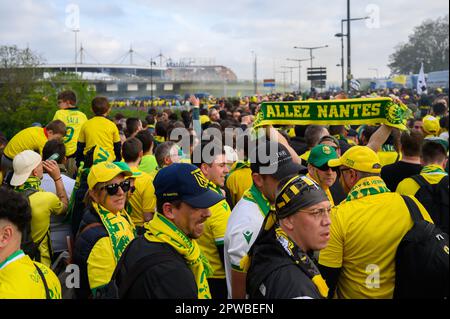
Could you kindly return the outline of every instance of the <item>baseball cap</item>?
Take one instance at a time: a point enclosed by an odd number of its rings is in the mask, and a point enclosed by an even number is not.
[[[29,150],[25,150],[14,157],[13,161],[13,165],[14,173],[10,182],[10,186],[18,186],[24,184],[26,180],[30,177],[31,172],[42,162],[41,156],[37,153],[33,151]]]
[[[443,139],[438,137],[426,137],[423,142],[432,142],[440,144],[445,150],[445,152],[448,152],[449,148],[449,145],[448,140]]]
[[[124,169],[113,163],[107,162],[100,162],[100,163],[93,165],[90,169],[87,180],[89,189],[92,190],[98,182],[99,183],[106,182],[111,180],[120,174],[127,176],[131,176],[132,174],[131,170]]]
[[[302,175],[298,175],[289,179],[284,185],[278,193],[275,200],[276,215],[280,218],[284,218],[296,213],[302,208],[306,208],[325,201],[329,201],[323,189],[319,187],[319,185],[311,179]]]
[[[342,165],[360,171],[370,173],[380,173],[381,169],[380,161],[377,154],[373,150],[366,146],[353,146],[346,151],[340,158],[336,159],[332,159],[328,161],[328,167],[337,167]]]
[[[312,148],[307,161],[311,164],[316,167],[321,167],[326,164],[327,164],[329,160],[336,159],[340,158],[339,157],[334,148],[330,146],[326,145],[319,144]]]
[[[262,175],[272,175],[275,179],[280,180],[285,177],[307,171],[306,167],[300,164],[294,163],[291,155],[286,147],[278,142],[270,141],[266,141],[262,142],[259,142],[257,146],[249,156],[250,166],[252,173],[258,173]]]
[[[208,208],[214,205],[225,198],[208,188],[209,181],[203,174],[201,170],[194,165],[185,163],[174,163],[158,171],[153,182],[157,199],[167,201],[180,200],[195,208]]]
[[[142,175],[142,172],[138,171],[133,171],[130,167],[126,162],[114,162],[112,163],[116,165],[120,168],[125,171],[129,171],[132,175],[129,177],[136,178]]]
[[[439,119],[433,116],[429,115],[428,115],[423,118],[423,126],[422,128],[426,133],[434,135],[438,135],[438,134],[440,130],[440,126]]]

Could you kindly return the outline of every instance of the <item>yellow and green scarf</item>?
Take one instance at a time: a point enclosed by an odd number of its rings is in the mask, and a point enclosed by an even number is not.
[[[263,231],[258,236],[254,245],[265,236],[273,236],[276,243],[280,245],[293,261],[302,269],[315,285],[320,294],[323,298],[327,298],[329,289],[313,260],[304,252],[298,246],[295,242],[291,240],[287,234],[283,231],[277,222],[275,211],[271,211],[264,220],[263,227]],[[240,267],[246,272],[248,271],[251,261],[251,249],[247,255],[240,261]],[[273,231],[274,235],[269,234]]]
[[[366,196],[379,194],[383,193],[390,192],[385,183],[379,176],[372,176],[374,177],[369,177],[361,179],[350,191],[345,201],[349,201],[361,198]]]
[[[407,119],[412,116],[412,112],[405,104],[395,104],[391,98],[366,98],[362,99],[325,100],[309,101],[279,102],[266,102],[262,103],[253,126],[255,128],[266,125],[306,125],[310,124],[321,125],[356,125],[367,124],[371,125],[380,124],[384,124],[404,130],[407,130],[406,123]]]
[[[119,223],[114,222],[116,218],[116,215],[94,201],[91,206],[95,209],[107,231],[112,243],[112,246],[116,262],[119,260],[123,252],[127,246],[134,238],[136,236],[135,227],[127,213],[123,210],[117,213],[119,214],[127,220],[131,228],[132,228],[133,236],[129,236],[125,230],[124,232],[123,226]]]
[[[433,164],[425,166],[424,166],[421,171],[421,174],[438,174],[447,175],[447,174],[444,169],[440,166],[438,165]]]
[[[251,187],[249,189],[244,192],[243,197],[244,198],[249,201],[253,202],[257,204],[263,216],[266,217],[270,210],[271,210],[271,206],[269,202],[265,196],[258,190],[254,183],[253,183]]]
[[[29,189],[31,189],[39,191],[43,191],[44,190],[40,187],[41,185],[41,179],[35,176],[30,176],[25,182],[25,183],[19,186],[15,186],[14,189],[15,191],[19,192],[23,192]]]
[[[148,241],[168,244],[174,248],[179,254],[183,256],[188,266],[194,274],[198,290],[198,299],[211,299],[211,296],[207,279],[212,274],[212,270],[207,259],[202,253],[200,248],[196,241],[189,238],[181,231],[177,227],[177,226],[161,214],[157,212],[154,216],[153,219],[144,225],[147,231],[144,236]]]

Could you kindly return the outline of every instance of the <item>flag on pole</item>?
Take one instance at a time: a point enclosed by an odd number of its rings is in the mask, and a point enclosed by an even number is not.
[[[420,71],[418,76],[417,85],[416,90],[417,88],[417,92],[419,95],[423,94],[427,94],[427,87],[425,79],[424,69],[423,67],[423,63],[422,61]]]
[[[350,82],[350,87],[355,90],[358,91],[360,88],[361,84],[358,80],[354,79],[353,78]]]

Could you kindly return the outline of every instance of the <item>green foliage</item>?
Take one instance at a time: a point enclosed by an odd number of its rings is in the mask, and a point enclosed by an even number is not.
[[[403,43],[398,45],[395,52],[390,57],[390,62],[389,66],[391,70],[392,74],[406,74],[419,72],[421,62],[423,62],[425,72],[429,72],[443,70],[448,70],[449,66],[449,15],[433,20],[427,20],[415,28],[413,34],[409,36],[408,44]]]
[[[42,80],[41,71],[35,67],[43,60],[39,56],[28,49],[22,50],[15,47],[0,46],[0,132],[4,133],[8,139],[21,130],[30,126],[34,122],[39,122],[44,126],[51,121],[57,109],[57,94],[63,90],[70,89],[76,93],[78,102],[77,105],[88,117],[92,115],[90,102],[96,95],[95,91],[90,91],[87,82],[83,80],[74,74],[70,74],[60,73],[48,79]]]

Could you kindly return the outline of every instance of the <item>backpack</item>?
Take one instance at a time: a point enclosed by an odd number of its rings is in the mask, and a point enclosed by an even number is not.
[[[438,184],[431,184],[421,175],[410,176],[420,187],[414,196],[427,210],[435,224],[439,226],[444,232],[449,233],[449,180],[448,175],[442,178]]]
[[[125,299],[128,291],[132,286],[136,280],[143,272],[156,265],[173,259],[173,255],[167,252],[161,252],[145,255],[142,257],[127,270],[123,267],[124,259],[126,258],[131,242],[123,253],[117,265],[109,283],[96,290],[95,296],[92,297],[95,299]],[[116,281],[117,272],[121,272],[122,280],[119,287]]]
[[[396,251],[395,264],[396,277],[395,278],[394,299],[410,299],[427,298],[442,299],[448,297],[449,287],[449,246],[448,234],[442,231],[435,225],[424,220],[416,203],[409,196],[402,196],[407,206],[414,224],[412,228],[408,231],[402,239]]]
[[[22,235],[21,244],[21,248],[24,252],[27,255],[33,260],[39,262],[41,261],[41,257],[39,249],[40,245],[47,236],[46,234],[37,244],[33,241],[31,233],[31,221],[25,225],[25,229]],[[35,189],[27,189],[22,192],[26,197],[29,202],[29,197],[35,193],[39,191]]]

